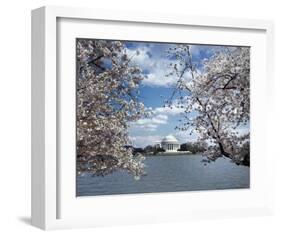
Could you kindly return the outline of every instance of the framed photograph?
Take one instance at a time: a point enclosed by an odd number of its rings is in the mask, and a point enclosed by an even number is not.
[[[32,224],[43,229],[48,229],[159,222],[220,217],[240,217],[272,214],[272,165],[268,147],[267,126],[270,115],[264,108],[270,106],[272,99],[273,71],[273,27],[270,21],[254,20],[143,14],[132,12],[118,12],[58,7],[44,7],[32,11]]]

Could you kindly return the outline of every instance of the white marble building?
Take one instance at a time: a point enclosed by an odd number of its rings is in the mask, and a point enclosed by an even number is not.
[[[161,142],[161,147],[167,152],[177,152],[180,147],[180,143],[179,142],[173,135],[169,135],[165,137],[164,137]]]

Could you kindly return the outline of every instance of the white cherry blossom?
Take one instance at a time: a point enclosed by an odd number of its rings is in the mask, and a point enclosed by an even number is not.
[[[131,173],[137,178],[144,173],[143,157],[132,154],[132,149],[125,146],[129,144],[128,131],[128,124],[143,117],[144,113],[144,105],[139,101],[137,93],[138,88],[143,78],[139,68],[130,64],[131,59],[126,53],[123,43],[118,41],[79,39],[77,41],[77,174],[87,170],[95,175],[104,175],[112,172],[118,169],[123,169]]]
[[[189,45],[177,45],[176,47],[169,50],[168,55],[176,58],[176,62],[171,65],[173,71],[167,75],[178,77],[176,89],[171,97],[167,100],[166,105],[170,108],[175,95],[185,93],[189,96],[182,96],[179,100],[178,106],[185,109],[184,119],[178,129],[196,131],[199,135],[201,140],[205,141],[208,140],[210,144],[205,154],[209,160],[214,160],[223,156],[229,158],[237,164],[250,165],[249,141],[250,131],[242,135],[239,132],[239,128],[249,126],[250,112],[250,48],[246,47],[241,47],[231,48],[225,47],[214,54],[211,58],[204,60],[203,67],[199,71],[193,61]],[[195,117],[191,118],[191,112],[196,113]],[[185,80],[187,74],[189,74],[190,80]]]

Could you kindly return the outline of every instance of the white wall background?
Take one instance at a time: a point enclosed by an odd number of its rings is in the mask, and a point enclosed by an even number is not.
[[[0,65],[1,71],[0,75],[1,83],[0,99],[1,103],[0,110],[0,145],[1,149],[0,176],[1,185],[0,204],[0,235],[15,235],[20,234],[39,235],[45,232],[29,226],[30,216],[30,87],[30,10],[45,5],[64,5],[97,8],[160,12],[162,13],[219,16],[270,19],[275,20],[275,93],[276,97],[275,116],[271,125],[272,131],[272,147],[276,148],[281,145],[279,132],[281,131],[279,123],[281,119],[280,104],[281,87],[279,66],[281,62],[280,49],[281,35],[281,15],[277,0],[264,0],[256,1],[234,0],[229,1],[221,0],[199,0],[195,1],[183,0],[160,1],[146,0],[131,1],[119,0],[104,0],[100,1],[92,0],[51,0],[47,1],[39,0],[7,0],[1,2],[0,13]],[[139,226],[115,227],[92,229],[58,231],[48,232],[53,235],[74,235],[78,234],[99,235],[154,235],[235,235],[281,235],[281,229],[280,225],[281,219],[281,156],[279,150],[275,157],[275,186],[276,212],[275,216],[237,219],[193,221],[165,224]]]

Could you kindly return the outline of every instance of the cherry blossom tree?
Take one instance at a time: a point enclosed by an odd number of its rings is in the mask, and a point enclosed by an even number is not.
[[[173,99],[178,95],[177,102],[177,106],[184,109],[184,114],[181,123],[177,128],[191,132],[196,132],[201,140],[208,141],[209,146],[205,154],[209,160],[215,160],[220,157],[230,158],[234,163],[250,166],[249,140],[250,134],[249,129],[250,103],[250,49],[247,47],[224,47],[217,51],[209,59],[205,59],[202,65],[197,65],[193,62],[191,50],[189,45],[177,45],[168,50],[168,56],[174,58],[176,62],[171,64],[173,70],[166,76],[172,76],[177,78],[176,88],[170,98],[166,101],[166,105],[172,108]],[[248,132],[241,133],[242,128]]]
[[[125,170],[132,174],[137,178],[144,173],[143,157],[138,154],[133,156],[131,148],[125,146],[129,144],[128,133],[128,124],[144,116],[144,105],[138,100],[138,88],[143,78],[139,68],[131,65],[131,58],[127,55],[126,50],[122,42],[118,41],[79,39],[77,41],[77,173],[87,171],[97,175],[105,175],[119,169]]]

